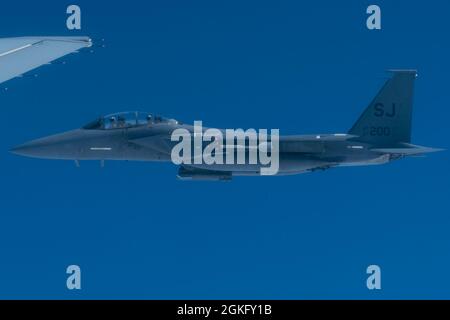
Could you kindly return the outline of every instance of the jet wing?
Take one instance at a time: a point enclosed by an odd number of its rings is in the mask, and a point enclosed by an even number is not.
[[[165,154],[170,154],[171,152],[172,147],[175,143],[170,140],[170,136],[169,136],[165,134],[156,134],[158,135],[149,136],[141,138],[131,139],[129,141],[136,144],[156,151]]]
[[[386,154],[394,154],[408,156],[419,155],[427,153],[442,151],[445,149],[435,148],[426,147],[415,145],[409,144],[405,144],[405,148],[375,148],[369,149],[372,151],[381,153]]]
[[[322,136],[318,138],[316,136],[312,137],[300,136],[281,136],[279,142],[279,152],[306,153],[312,154],[317,153],[323,153],[323,141],[330,141],[322,138],[324,137]],[[130,139],[131,142],[138,144],[142,146],[156,150],[162,153],[170,154],[172,147],[178,142],[171,142],[170,135],[162,134],[138,138]],[[241,149],[247,150],[251,147],[247,144],[243,145],[237,144],[228,147],[225,143],[223,153],[230,151]],[[266,144],[269,151],[270,149],[270,143],[262,142],[259,146]]]
[[[0,83],[1,83],[23,74],[42,65],[46,64],[54,60],[85,47],[90,47],[92,43],[91,39],[87,37],[19,37],[17,38],[0,38]]]

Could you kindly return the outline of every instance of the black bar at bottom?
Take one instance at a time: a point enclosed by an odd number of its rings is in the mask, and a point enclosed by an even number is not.
[[[33,314],[56,315],[63,320],[66,315],[83,317],[97,314],[103,316],[110,315],[127,317],[131,315],[139,319],[260,319],[309,319],[311,315],[315,317],[322,316],[355,316],[361,319],[377,316],[382,317],[397,315],[404,317],[409,314],[416,316],[421,314],[428,315],[434,312],[446,314],[450,306],[450,301],[414,300],[325,300],[321,301],[317,300],[39,300],[8,300],[0,302],[0,310],[17,315],[24,312]]]

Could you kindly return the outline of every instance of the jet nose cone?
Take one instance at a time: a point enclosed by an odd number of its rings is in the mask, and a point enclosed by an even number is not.
[[[80,138],[82,138],[82,131],[78,130],[73,130],[71,131],[65,132],[53,135],[30,141],[12,148],[10,152],[18,155],[36,158],[51,159],[72,159],[79,156],[82,145],[80,145]]]
[[[24,156],[33,157],[38,155],[39,147],[37,143],[33,142],[29,142],[14,147],[9,150],[12,153],[17,155]]]

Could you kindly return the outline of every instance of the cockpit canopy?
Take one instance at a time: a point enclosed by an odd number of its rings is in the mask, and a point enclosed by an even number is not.
[[[107,115],[87,124],[88,125],[83,126],[83,129],[88,129],[95,130],[93,129],[103,130],[118,129],[134,127],[143,126],[149,126],[154,124],[163,123],[167,123],[178,124],[178,120],[170,119],[148,113],[135,111],[132,112],[124,112]]]

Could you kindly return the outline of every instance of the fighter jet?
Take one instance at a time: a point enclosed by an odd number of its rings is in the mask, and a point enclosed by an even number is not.
[[[416,70],[390,70],[392,74],[375,97],[347,133],[301,135],[279,136],[279,166],[277,175],[286,175],[303,173],[343,166],[356,166],[384,164],[404,157],[420,155],[441,150],[411,144],[411,126],[414,82],[417,74]],[[103,166],[104,160],[172,161],[171,153],[176,143],[171,136],[176,129],[183,129],[194,134],[194,127],[175,120],[144,112],[125,112],[103,116],[77,129],[31,141],[13,148],[11,152],[19,155],[38,158],[75,160],[78,166],[80,160],[100,160]],[[209,164],[192,161],[188,164],[184,163],[179,165],[178,178],[198,180],[229,180],[236,176],[253,176],[260,175],[260,164]],[[248,148],[244,141],[243,148]]]

